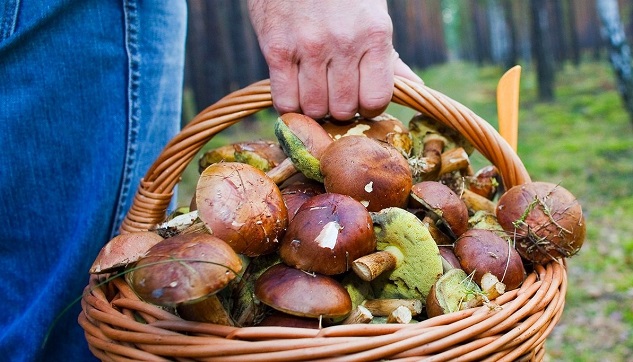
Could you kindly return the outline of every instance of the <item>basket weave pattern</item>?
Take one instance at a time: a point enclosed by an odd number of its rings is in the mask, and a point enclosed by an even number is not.
[[[105,361],[130,360],[156,361],[173,360],[263,361],[330,360],[348,361],[385,359],[402,361],[426,359],[435,361],[454,360],[492,361],[543,360],[545,340],[562,315],[567,284],[566,265],[564,261],[553,262],[535,267],[520,288],[506,293],[489,305],[431,318],[416,324],[363,324],[331,326],[319,330],[282,327],[232,327],[187,321],[139,299],[121,277],[107,282],[105,275],[92,275],[84,294],[79,322],[83,328],[90,348],[97,357]],[[122,224],[121,233],[146,230],[163,221],[175,187],[185,169],[204,145],[217,133],[248,116],[272,105],[269,82],[264,80],[230,94],[200,113],[165,147],[140,184],[132,206]],[[462,134],[484,156],[499,169],[506,189],[531,180],[519,157],[492,126],[462,105],[437,91],[397,77],[392,101],[433,117]]]

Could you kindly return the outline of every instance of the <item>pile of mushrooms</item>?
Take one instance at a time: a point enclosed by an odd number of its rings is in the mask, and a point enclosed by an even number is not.
[[[344,323],[412,323],[442,314],[486,304],[493,305],[496,297],[521,285],[531,265],[572,256],[579,251],[586,233],[582,210],[575,198],[561,186],[536,181],[504,191],[496,168],[491,165],[473,171],[469,158],[474,149],[460,134],[425,115],[415,115],[407,124],[387,114],[371,119],[359,117],[345,123],[330,119],[315,120],[301,114],[289,113],[279,117],[275,125],[276,141],[242,142],[208,151],[199,159],[200,176],[188,210],[174,214],[151,230],[120,235],[105,245],[89,272],[94,273],[121,273],[140,299],[166,308],[184,319],[236,326],[279,325],[312,328]]]

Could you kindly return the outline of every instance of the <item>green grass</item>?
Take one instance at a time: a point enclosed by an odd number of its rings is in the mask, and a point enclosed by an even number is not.
[[[633,127],[621,104],[608,63],[588,63],[575,67],[566,64],[557,73],[556,101],[545,103],[536,100],[536,80],[530,67],[523,68],[521,83],[519,142],[518,153],[534,180],[559,183],[576,195],[583,206],[587,225],[587,239],[579,254],[569,260],[569,287],[563,316],[546,343],[547,361],[633,361],[633,314],[633,145]],[[504,70],[497,67],[479,67],[465,63],[451,63],[420,72],[428,87],[436,89],[465,105],[496,127],[496,85]],[[230,128],[214,138],[204,150],[237,140],[256,139],[274,139],[271,125],[275,115],[270,112],[258,115],[256,122],[244,122]],[[194,164],[184,173],[179,204],[188,204],[197,173]],[[388,111],[403,120],[407,121],[414,112],[401,106],[391,105]]]

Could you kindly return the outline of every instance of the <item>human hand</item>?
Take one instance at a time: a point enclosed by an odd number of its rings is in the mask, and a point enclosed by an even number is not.
[[[419,82],[423,81],[400,59],[393,47],[392,40],[393,28],[385,0],[308,0],[296,1],[274,0],[248,0],[251,20],[270,71],[271,92],[274,106],[279,113],[300,112],[317,119],[329,115],[339,120],[351,119],[357,113],[367,117],[375,117],[384,111],[392,98],[395,74]]]

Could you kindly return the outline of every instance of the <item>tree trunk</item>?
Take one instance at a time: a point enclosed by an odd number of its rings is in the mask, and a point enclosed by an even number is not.
[[[491,44],[489,24],[487,17],[488,13],[486,9],[487,3],[483,4],[475,0],[471,0],[472,10],[472,17],[475,39],[475,53],[477,64],[482,65],[491,62]]]
[[[541,101],[550,101],[554,99],[554,65],[549,34],[550,32],[546,0],[531,0],[530,5],[532,17],[532,51],[533,57],[536,67],[538,90],[538,96]]]
[[[560,0],[547,0],[548,13],[548,17],[550,29],[549,38],[551,39],[552,51],[555,62],[555,66],[559,68],[562,66],[565,59],[567,43],[567,39],[565,38],[564,27],[563,23],[564,19],[562,8]]]
[[[486,10],[487,14],[488,26],[490,30],[490,56],[494,64],[504,64],[508,56],[511,40],[510,41],[511,35],[505,19],[505,11],[500,1],[498,0],[488,0]]]
[[[519,55],[518,42],[518,28],[513,16],[514,15],[514,11],[513,7],[514,1],[510,0],[504,0],[502,3],[504,10],[504,14],[506,25],[508,29],[509,33],[509,38],[508,51],[504,60],[504,66],[506,70],[518,64]]]
[[[574,9],[574,4],[572,0],[566,0],[564,6],[565,7],[566,27],[567,36],[569,39],[569,46],[567,49],[567,59],[571,59],[573,64],[577,67],[580,63],[580,45],[578,39],[575,14]]]
[[[596,0],[598,14],[602,24],[601,33],[604,40],[606,41],[609,53],[609,59],[616,75],[618,88],[619,92],[632,123],[633,123],[633,76],[631,64],[631,51],[627,42],[623,26],[620,17],[618,4],[617,0]]]

